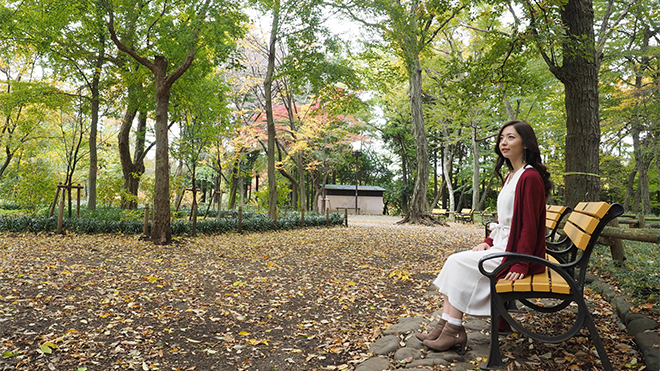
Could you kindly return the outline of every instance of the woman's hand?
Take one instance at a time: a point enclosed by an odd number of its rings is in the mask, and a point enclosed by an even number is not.
[[[504,278],[506,280],[508,280],[515,281],[515,280],[524,278],[524,274],[516,272],[508,272]]]
[[[480,251],[489,250],[491,246],[484,242],[481,243],[473,248],[472,251]]]

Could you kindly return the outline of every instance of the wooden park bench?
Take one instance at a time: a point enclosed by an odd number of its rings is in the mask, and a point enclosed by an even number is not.
[[[605,371],[612,371],[612,366],[584,298],[584,289],[587,266],[593,249],[603,228],[612,220],[624,212],[620,204],[610,204],[603,202],[583,202],[578,204],[570,215],[563,229],[570,244],[565,250],[574,250],[576,258],[565,263],[559,263],[549,253],[545,259],[525,254],[503,252],[485,256],[479,263],[480,272],[489,278],[491,294],[491,337],[490,354],[482,369],[499,369],[503,364],[499,344],[498,318],[501,316],[511,327],[533,340],[556,344],[574,337],[582,327],[587,327]],[[514,319],[508,311],[507,302],[518,302],[536,311],[543,313],[556,313],[568,307],[571,303],[575,303],[577,312],[570,327],[557,334],[546,334],[533,331]],[[508,266],[521,261],[537,262],[546,266],[546,271],[514,281],[498,279],[498,275]],[[495,258],[499,259],[509,255],[509,260],[491,272],[486,271],[483,266],[484,261]],[[555,299],[553,304],[541,304],[536,299]]]
[[[438,208],[434,208],[432,211],[432,215],[435,217],[445,218],[448,217],[449,213],[447,209]]]
[[[454,220],[455,222],[459,220],[465,222],[470,221],[468,222],[473,222],[473,219],[474,209],[463,208],[459,213],[455,213],[454,216]]]

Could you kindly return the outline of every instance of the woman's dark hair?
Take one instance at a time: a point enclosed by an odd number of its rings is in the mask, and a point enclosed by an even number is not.
[[[498,156],[495,168],[495,173],[503,183],[504,179],[500,171],[503,165],[506,164],[509,170],[513,169],[511,162],[503,156],[499,148],[502,133],[505,128],[512,126],[520,136],[525,148],[523,156],[524,162],[530,165],[536,169],[542,177],[545,187],[545,192],[546,198],[549,196],[553,186],[547,167],[541,161],[540,152],[536,136],[532,127],[527,123],[523,121],[518,121],[514,120],[504,124],[498,133],[495,148],[495,152]]]

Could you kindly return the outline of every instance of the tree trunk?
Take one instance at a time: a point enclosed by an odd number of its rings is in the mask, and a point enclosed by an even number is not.
[[[626,211],[630,210],[630,203],[631,199],[634,199],[634,181],[638,172],[635,168],[629,175],[628,178],[627,189],[626,196],[623,203],[623,207]]]
[[[171,216],[170,203],[169,162],[168,121],[168,110],[170,94],[170,87],[163,84],[166,75],[167,63],[166,57],[156,56],[154,62],[155,67],[156,105],[155,137],[156,143],[155,168],[154,209],[153,224],[151,238],[155,243],[162,244],[169,244],[171,241],[171,231],[170,220]]]
[[[91,93],[91,118],[89,140],[89,160],[88,191],[87,208],[90,210],[96,210],[97,194],[96,190],[97,186],[98,163],[97,142],[97,136],[99,116],[100,97],[99,86],[101,70],[105,60],[105,44],[106,40],[104,32],[99,35],[99,40],[100,48],[92,80]]]
[[[140,113],[138,120],[138,125],[135,131],[136,135],[133,158],[130,152],[130,135],[133,121],[138,111],[129,104],[121,124],[120,130],[118,136],[118,144],[120,161],[124,180],[123,187],[127,194],[122,193],[120,207],[123,209],[136,209],[138,192],[141,177],[145,170],[144,161],[145,138],[146,132],[146,113]],[[129,87],[129,95],[131,95],[130,89]]]
[[[638,183],[638,190],[641,198],[640,203],[641,209],[641,213],[645,215],[651,212],[649,183],[648,176],[648,169],[651,158],[646,155],[646,146],[640,142],[640,135],[643,129],[642,117],[638,116],[632,118],[631,126],[631,134],[633,138],[633,145],[636,168],[639,174]],[[644,55],[641,60],[635,79],[635,88],[639,96],[643,96],[643,74],[648,68],[650,59],[648,55]],[[644,51],[648,50],[650,38],[652,34],[647,24],[644,28],[642,44],[641,46]]]
[[[479,144],[477,140],[477,134],[478,124],[472,123],[472,129],[471,141],[473,157],[473,166],[472,189],[472,201],[471,208],[476,210],[480,210],[479,197],[480,170],[479,153]]]
[[[453,186],[452,179],[451,168],[451,164],[453,161],[453,145],[445,144],[443,152],[443,175],[448,189],[449,207],[450,212],[455,212],[455,199]],[[449,138],[449,134],[447,129],[443,129],[445,138]]]
[[[422,91],[422,85],[421,70],[419,62],[419,56],[415,55],[413,66],[409,72],[410,88],[410,99],[412,128],[412,132],[415,144],[417,172],[415,179],[415,184],[413,193],[408,212],[408,222],[417,223],[421,222],[423,217],[429,216],[427,196],[429,179],[429,164],[428,147],[423,114],[421,93]]]
[[[268,137],[267,152],[267,160],[268,182],[269,198],[268,202],[270,218],[276,223],[277,215],[277,185],[275,169],[275,129],[273,113],[272,96],[272,87],[275,65],[277,35],[279,31],[280,3],[276,0],[273,6],[272,15],[273,13],[273,21],[271,29],[270,40],[268,55],[268,63],[267,72],[264,81],[265,104],[267,123],[267,133]]]
[[[401,211],[403,215],[408,215],[408,207],[409,203],[408,196],[408,183],[409,179],[408,170],[408,159],[406,155],[405,147],[403,145],[403,139],[401,142],[401,150],[402,182],[403,190],[404,190],[401,194]]]
[[[600,197],[599,156],[600,133],[599,118],[598,75],[601,57],[596,55],[594,29],[594,14],[592,0],[569,0],[565,6],[560,10],[562,22],[568,31],[562,46],[563,52],[563,65],[559,68],[549,68],[564,85],[565,91],[566,122],[567,132],[566,136],[565,173],[565,205],[573,206],[582,201],[598,201]]]

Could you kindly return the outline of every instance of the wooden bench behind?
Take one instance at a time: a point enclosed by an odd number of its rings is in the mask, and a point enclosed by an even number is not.
[[[432,211],[432,215],[436,217],[444,218],[448,217],[449,213],[447,209],[438,208],[434,208]]]
[[[612,371],[612,367],[598,332],[584,298],[584,285],[588,262],[593,249],[604,226],[623,212],[623,207],[618,204],[610,205],[604,202],[583,202],[578,204],[570,215],[564,229],[571,246],[565,249],[571,252],[574,259],[560,264],[550,255],[545,259],[525,254],[507,253],[497,253],[482,258],[479,264],[480,271],[489,278],[491,289],[491,346],[488,361],[481,367],[485,369],[497,369],[502,366],[502,355],[499,349],[498,317],[502,317],[515,329],[527,337],[538,341],[556,344],[572,338],[583,327],[587,327],[605,370]],[[547,335],[534,332],[520,324],[509,314],[506,303],[516,301],[538,312],[549,313],[559,312],[574,302],[577,306],[577,312],[574,324],[562,333],[554,335]],[[536,262],[546,266],[546,271],[514,281],[498,279],[498,275],[509,266],[521,261]],[[508,255],[508,261],[491,272],[484,270],[483,263],[487,260],[496,258],[500,259]],[[558,304],[545,306],[536,304],[537,299],[545,298],[558,299]]]
[[[459,220],[465,222],[470,221],[468,222],[473,222],[473,219],[474,209],[463,208],[459,213],[455,213],[454,216],[454,221],[458,221]]]

